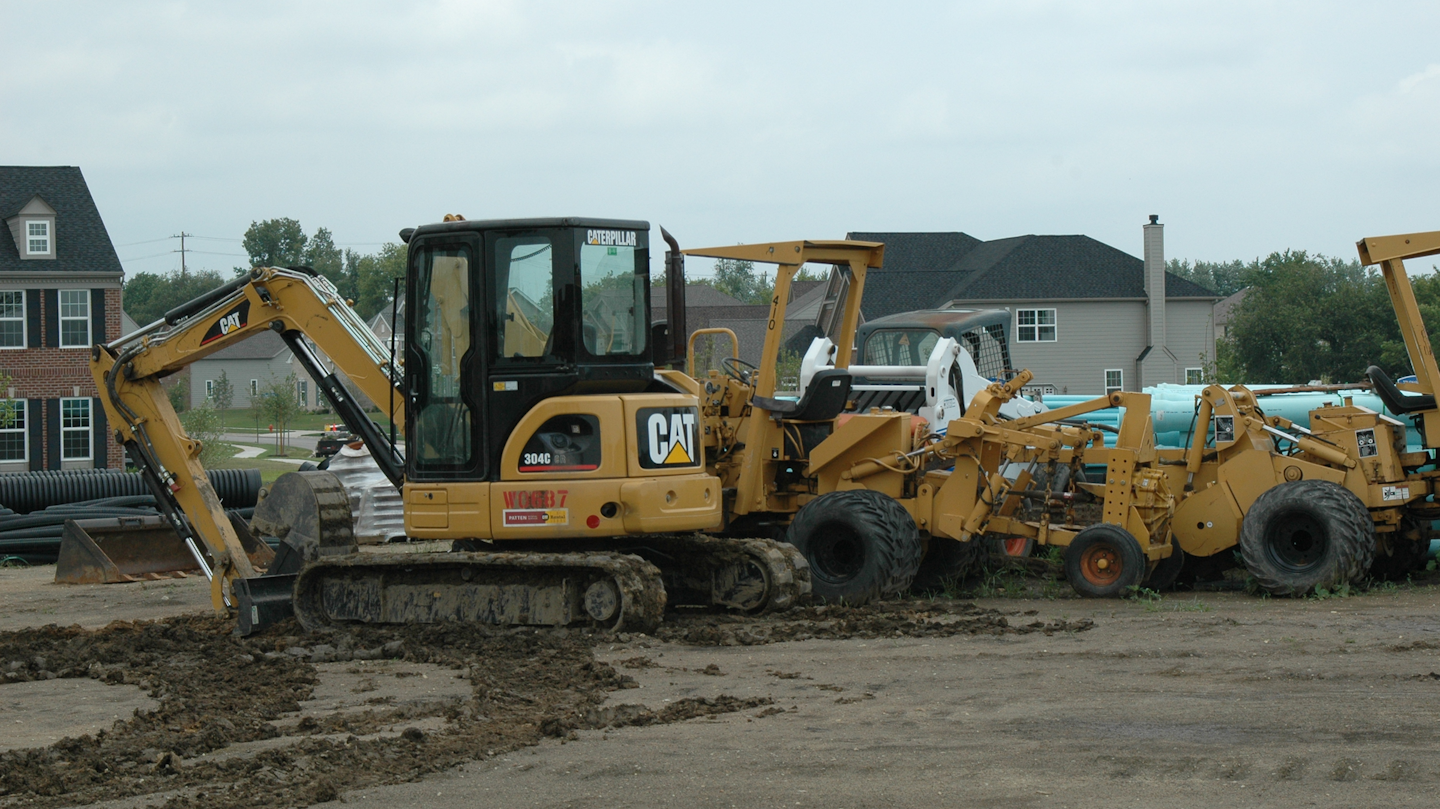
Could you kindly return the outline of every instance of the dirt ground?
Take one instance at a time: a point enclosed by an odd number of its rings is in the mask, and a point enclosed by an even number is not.
[[[238,641],[210,615],[204,580],[68,588],[46,583],[54,569],[0,570],[0,760],[0,806],[301,806],[337,801],[363,805],[564,807],[893,806],[1432,806],[1440,769],[1440,586],[1426,582],[1329,599],[1281,600],[1220,591],[1124,601],[1083,601],[1039,586],[1052,597],[912,600],[857,610],[813,608],[752,621],[705,614],[674,616],[655,637],[440,627],[303,635],[294,625]]]

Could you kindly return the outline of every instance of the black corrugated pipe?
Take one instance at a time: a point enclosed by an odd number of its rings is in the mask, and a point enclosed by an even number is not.
[[[21,514],[44,510],[49,507],[76,504],[103,499],[149,495],[141,475],[105,470],[67,470],[16,473],[0,475],[0,505]],[[221,469],[206,472],[222,504],[228,508],[247,508],[256,505],[261,484],[260,472],[256,469]]]

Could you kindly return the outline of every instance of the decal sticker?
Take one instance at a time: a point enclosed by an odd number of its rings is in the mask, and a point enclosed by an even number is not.
[[[514,391],[518,390],[518,382],[514,380],[509,380],[507,381],[494,381],[492,384],[492,390],[496,392]]]
[[[1363,458],[1377,456],[1378,454],[1378,446],[1375,435],[1374,429],[1367,429],[1357,430],[1356,435],[1359,457]]]
[[[518,470],[523,473],[594,471],[600,467],[601,447],[598,440],[599,418],[586,414],[566,414],[548,419],[530,438],[524,446],[520,456]]]
[[[559,526],[568,525],[568,509],[563,507],[568,497],[568,490],[535,490],[533,491],[504,491],[502,495],[505,507],[502,511],[502,525],[508,527]]]
[[[699,445],[697,431],[698,407],[666,407],[662,408],[641,408],[637,414],[637,424],[640,467],[647,469],[695,466],[700,462]]]
[[[1217,416],[1214,418],[1215,440],[1217,444],[1231,442],[1235,440],[1234,431],[1234,416],[1225,415],[1223,416]]]
[[[250,305],[249,300],[244,300],[220,317],[203,336],[200,345],[205,345],[248,325],[248,316]]]
[[[602,230],[587,230],[586,237],[586,244],[596,246],[636,247],[638,243],[636,231]]]
[[[1397,486],[1391,485],[1382,486],[1382,499],[1385,501],[1408,501],[1410,498],[1410,489],[1408,485]]]

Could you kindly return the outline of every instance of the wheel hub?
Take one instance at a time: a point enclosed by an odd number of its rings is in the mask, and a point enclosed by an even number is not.
[[[841,582],[854,578],[864,565],[865,553],[863,544],[853,530],[841,524],[832,524],[817,532],[817,540],[812,550],[811,563],[812,573],[833,582]]]
[[[1119,556],[1115,549],[1107,546],[1099,545],[1086,549],[1081,559],[1081,570],[1086,579],[1095,585],[1104,586],[1112,583],[1118,580],[1123,571]]]
[[[1267,549],[1275,562],[1292,570],[1302,570],[1317,564],[1324,558],[1327,544],[1323,526],[1309,515],[1297,514],[1282,520],[1275,520],[1267,537]]]

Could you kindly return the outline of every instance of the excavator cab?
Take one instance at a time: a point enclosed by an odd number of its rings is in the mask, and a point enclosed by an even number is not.
[[[518,424],[540,401],[559,396],[640,393],[655,383],[648,338],[649,328],[648,223],[642,221],[568,218],[445,222],[401,233],[409,245],[406,333],[407,481],[485,481],[501,479],[501,454]],[[595,419],[570,418],[536,431],[522,455],[523,465],[535,471],[579,471],[599,465]]]

